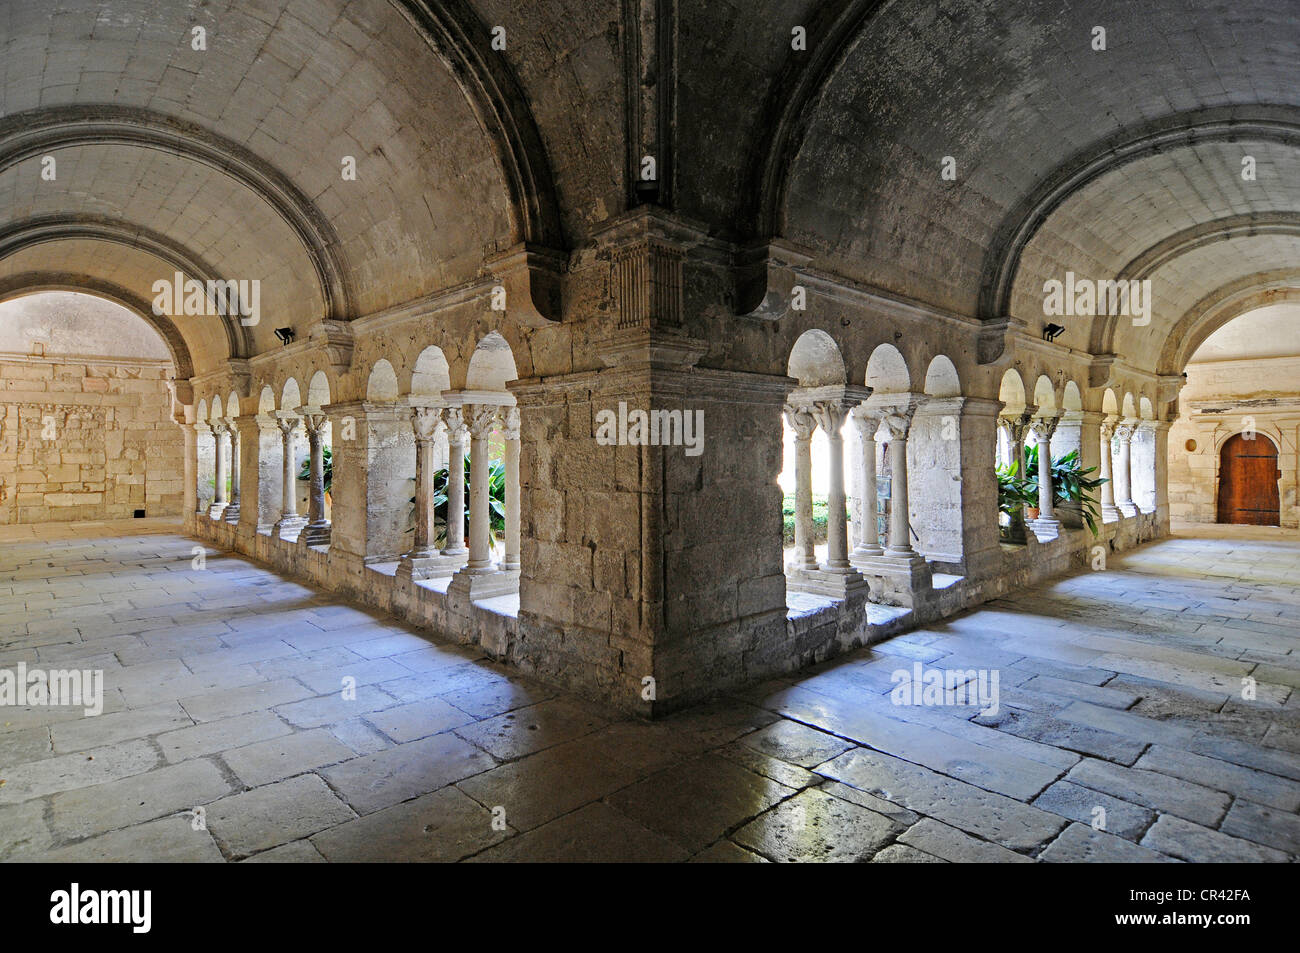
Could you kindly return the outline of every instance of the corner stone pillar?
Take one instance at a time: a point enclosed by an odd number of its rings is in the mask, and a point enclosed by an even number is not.
[[[197,424],[187,423],[181,426],[184,436],[184,498],[183,507],[187,524],[192,521],[199,508],[198,475]],[[191,414],[191,410],[187,409],[187,417]]]
[[[407,405],[400,403],[357,402],[333,404],[323,409],[330,419],[334,441],[333,521],[331,527],[331,552],[369,562],[395,561],[410,548],[413,483],[414,436]]]
[[[978,578],[989,575],[1002,562],[997,516],[996,443],[1001,402],[993,399],[962,397],[958,418],[959,442],[958,499],[959,513],[955,515],[959,526],[960,567],[963,575]]]
[[[282,436],[274,418],[266,413],[239,417],[242,484],[241,491],[245,500],[239,517],[238,534],[249,541],[259,533],[269,534],[280,513]]]
[[[1169,435],[1172,421],[1157,420],[1152,423],[1152,439],[1154,443],[1154,472],[1155,507],[1158,535],[1164,535],[1169,532],[1171,516],[1169,497]]]
[[[196,514],[208,514],[213,501],[215,485],[215,462],[216,446],[214,436],[210,425],[206,423],[195,424],[196,444],[196,470],[195,474],[196,500]],[[213,487],[208,486],[208,480],[213,480]]]
[[[787,637],[781,506],[782,407],[795,382],[788,378],[692,366],[708,345],[667,330],[650,342],[644,326],[612,332],[604,354],[609,368],[510,383],[521,412],[521,520],[520,639],[510,650],[523,664],[605,697],[623,709],[646,713],[671,710],[758,675],[788,669],[792,650]],[[676,420],[671,437],[651,442],[642,422]]]

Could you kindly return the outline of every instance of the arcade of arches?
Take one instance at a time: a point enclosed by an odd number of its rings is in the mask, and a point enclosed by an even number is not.
[[[1193,2],[767,0],[682,4],[669,0],[555,0],[549,4],[413,0],[160,4],[139,0],[57,0],[0,7],[0,197],[0,528],[166,516],[211,561],[221,552],[486,655],[510,671],[626,714],[660,716],[779,677],[1086,569],[1101,569],[1179,527],[1249,523],[1285,542],[1300,524],[1297,472],[1300,397],[1300,85],[1295,83],[1295,12],[1276,0],[1238,0],[1231,14]],[[1072,451],[1101,478],[1096,532],[1053,494],[1050,460]],[[1037,446],[1039,505],[1000,514],[998,466],[1023,465]],[[1098,290],[1053,311],[1046,289],[1092,281]],[[8,614],[5,627],[28,639],[36,619]]]

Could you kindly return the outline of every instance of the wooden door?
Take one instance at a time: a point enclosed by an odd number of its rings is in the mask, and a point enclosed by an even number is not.
[[[1223,523],[1278,526],[1280,514],[1278,452],[1271,440],[1258,433],[1249,441],[1240,433],[1226,441],[1221,451],[1217,522]]]

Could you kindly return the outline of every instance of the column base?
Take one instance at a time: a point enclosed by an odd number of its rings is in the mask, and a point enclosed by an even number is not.
[[[921,555],[914,552],[906,554],[890,554],[887,550],[884,554],[862,560],[858,565],[870,586],[872,601],[912,608],[932,590],[932,574],[929,564]]]
[[[307,517],[299,516],[283,517],[274,524],[272,528],[272,534],[284,538],[287,533],[298,534],[307,524]]]
[[[861,573],[854,569],[829,569],[823,566],[810,569],[792,569],[787,572],[787,579],[796,590],[821,595],[840,600],[846,600],[856,596],[864,598],[868,595],[868,583]]]
[[[434,551],[428,555],[403,554],[395,574],[399,578],[421,580],[454,576],[465,565],[467,556],[450,554]]]
[[[854,568],[861,569],[866,561],[883,556],[884,550],[879,545],[872,549],[858,548],[851,552],[849,558],[850,563]]]
[[[1062,526],[1061,521],[1055,518],[1041,518],[1027,521],[1027,525],[1032,529],[1039,541],[1046,541],[1059,537]]]
[[[227,523],[233,524],[239,522],[240,504],[237,500],[226,506],[223,516],[223,520]]]
[[[214,521],[221,521],[224,513],[227,507],[227,503],[212,503],[207,511],[207,515]]]
[[[787,575],[803,572],[816,572],[819,568],[814,558],[810,560],[803,557],[796,556],[791,562],[787,563],[785,569]]]
[[[1100,507],[1101,521],[1105,523],[1114,522],[1119,520],[1121,516],[1120,510],[1114,506],[1103,505]]]
[[[518,592],[520,573],[516,571],[505,571],[497,569],[479,570],[473,571],[463,568],[454,574],[448,588],[448,593],[457,593],[466,597],[471,601],[475,601]]]
[[[298,538],[298,544],[305,546],[328,546],[331,540],[332,532],[332,525],[327,522],[315,524],[309,522],[302,530]]]
[[[1139,515],[1139,510],[1135,503],[1129,502],[1121,502],[1116,504],[1116,507],[1123,516],[1131,518]]]

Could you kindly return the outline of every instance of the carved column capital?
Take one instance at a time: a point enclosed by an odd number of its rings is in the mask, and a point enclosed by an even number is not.
[[[444,422],[448,431],[448,439],[450,444],[460,444],[464,442],[468,434],[468,430],[466,426],[464,413],[461,407],[450,407],[443,411]]]
[[[442,409],[430,407],[417,407],[412,409],[411,420],[414,433],[416,440],[420,442],[427,442],[432,440],[438,428],[442,422]]]
[[[1034,418],[1031,424],[1032,431],[1039,440],[1050,440],[1054,434],[1060,421],[1060,417],[1053,416],[1051,417],[1038,417]]]
[[[816,418],[807,409],[786,405],[783,409],[788,424],[795,431],[797,441],[809,441],[817,427]]]
[[[881,422],[881,416],[879,412],[862,405],[852,408],[851,417],[863,441],[874,441]]]
[[[498,413],[498,407],[491,405],[482,405],[468,404],[464,407],[466,414],[466,425],[472,439],[487,439],[495,425]]]
[[[504,438],[508,441],[516,441],[520,440],[521,419],[518,407],[502,408],[500,415],[500,424]]]
[[[892,440],[906,440],[908,436],[912,422],[911,416],[897,413],[890,413],[884,417],[882,422],[888,429]]]
[[[840,439],[840,430],[848,413],[849,407],[840,401],[816,401],[810,411],[816,422],[831,439]]]
[[[284,436],[289,438],[299,426],[299,419],[296,415],[288,414],[277,415],[274,419],[276,425]]]
[[[328,422],[328,416],[323,413],[310,413],[304,415],[303,419],[306,430],[309,436],[314,437],[320,437],[323,433],[324,429]]]
[[[229,431],[228,425],[222,420],[209,422],[209,427],[215,437],[219,439],[225,436]]]

